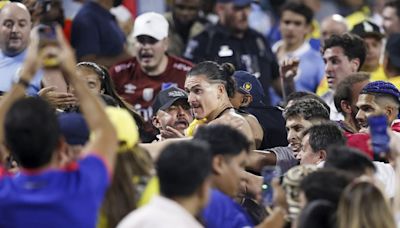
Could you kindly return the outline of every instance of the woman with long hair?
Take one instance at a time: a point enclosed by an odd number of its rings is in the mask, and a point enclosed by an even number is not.
[[[379,188],[371,182],[367,181],[357,181],[347,186],[342,194],[337,211],[337,228],[396,228],[394,217],[388,202]]]

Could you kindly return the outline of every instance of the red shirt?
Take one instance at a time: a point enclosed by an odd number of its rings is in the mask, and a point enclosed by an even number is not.
[[[135,57],[121,62],[113,66],[110,70],[110,75],[115,84],[116,91],[121,96],[135,108],[142,116],[147,121],[151,120],[153,113],[151,106],[155,97],[159,92],[172,86],[176,86],[183,89],[187,73],[192,67],[192,63],[177,57],[172,56],[168,56],[168,64],[166,69],[162,74],[155,76],[149,76],[141,70],[140,66]]]

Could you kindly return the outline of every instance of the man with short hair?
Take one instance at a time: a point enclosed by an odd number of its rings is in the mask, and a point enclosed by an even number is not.
[[[152,120],[153,126],[157,128],[161,132],[157,136],[160,141],[167,138],[184,137],[186,129],[193,120],[193,118],[188,101],[187,102],[188,97],[185,91],[181,89],[175,87],[171,87],[167,89],[160,92],[156,97],[154,102],[152,106],[154,114]]]
[[[275,43],[272,49],[278,58],[279,62],[283,62],[287,58],[295,58],[299,59],[298,74],[294,77],[295,87],[297,91],[306,91],[315,92],[324,74],[324,64],[322,59],[320,53],[313,49],[306,38],[311,31],[311,23],[314,15],[312,10],[306,5],[302,3],[293,2],[289,2],[282,6],[280,14],[280,29],[282,36],[282,40]]]
[[[394,33],[399,33],[400,31],[400,2],[397,0],[394,0],[386,2],[382,10],[382,14],[383,20],[382,25],[385,32],[386,36],[387,37]]]
[[[325,64],[325,71],[329,89],[322,97],[331,108],[330,119],[335,121],[344,119],[343,117],[336,109],[333,98],[334,92],[338,83],[352,73],[359,71],[365,60],[366,54],[366,48],[365,43],[359,36],[347,33],[340,35],[333,35],[326,41],[322,51],[323,57]]]
[[[212,161],[212,183],[214,188],[211,192],[210,201],[208,205],[203,212],[203,216],[207,227],[252,227],[255,225],[248,214],[234,199],[238,197],[241,191],[241,187],[246,179],[245,167],[250,147],[250,143],[242,133],[232,127],[225,125],[208,125],[199,127],[194,136],[194,139],[202,140],[208,142],[213,156]],[[276,208],[269,218],[265,219],[258,225],[261,227],[274,227],[273,223],[283,225],[283,218],[281,210]]]
[[[202,0],[173,0],[172,5],[171,12],[165,14],[165,18],[166,18],[169,24],[169,38],[170,42],[168,50],[169,54],[178,56],[182,56],[188,41],[190,39],[204,31],[205,28],[208,23],[206,19],[200,16],[200,12],[202,4]]]
[[[0,107],[0,127],[0,139],[15,158],[21,170],[17,176],[0,176],[1,191],[0,199],[0,227],[96,227],[98,212],[103,198],[111,179],[112,175],[117,147],[117,134],[106,114],[102,103],[76,75],[75,70],[76,63],[73,52],[63,37],[61,29],[57,27],[57,34],[59,46],[58,57],[63,59],[59,69],[53,69],[62,71],[76,91],[81,107],[90,130],[93,135],[83,150],[85,157],[70,166],[59,168],[58,163],[61,151],[65,148],[64,139],[61,135],[55,111],[48,103],[38,97],[23,98],[24,92],[41,61],[38,57],[38,34],[32,34],[32,40],[28,48],[26,60],[20,74],[20,79],[13,87],[7,96],[2,99]],[[48,53],[48,49],[44,47],[43,52]]]
[[[348,32],[348,25],[345,18],[342,16],[338,14],[334,14],[327,17],[322,20],[320,28],[321,32],[321,46],[324,46],[325,41],[333,35],[340,35],[345,33]]]
[[[30,32],[32,27],[31,22],[31,17],[27,8],[22,3],[6,3],[0,12],[0,51],[1,49],[0,58],[0,91],[5,92],[9,91],[19,76],[18,74],[26,57],[26,49],[29,42]],[[41,74],[37,74],[31,82],[29,87],[27,89],[27,93],[31,95],[36,94],[40,89]]]
[[[248,19],[250,12],[252,0],[217,0],[215,7],[219,20],[217,24],[212,26],[200,34],[189,41],[185,50],[184,57],[196,63],[207,60],[211,60],[220,63],[228,62],[233,64],[237,70],[243,70],[255,75],[260,82],[265,92],[269,91],[271,86],[280,93],[281,89],[279,74],[279,68],[274,55],[270,49],[270,45],[264,36],[249,27]],[[266,94],[263,101],[267,105],[271,104],[270,94]]]
[[[306,164],[313,164],[321,166],[322,162],[326,160],[328,146],[339,145],[345,145],[346,139],[341,130],[335,123],[330,123],[328,122],[313,126],[303,132],[302,144],[302,148],[296,157],[300,162],[301,165]]]
[[[168,55],[166,52],[168,48],[168,23],[162,15],[154,12],[150,12],[142,14],[136,18],[134,26],[133,35],[136,39],[135,48],[135,57],[129,59],[121,62],[113,66],[110,70],[110,74],[115,84],[116,91],[121,96],[134,107],[134,108],[144,119],[147,123],[146,131],[150,133],[152,128],[151,119],[153,112],[151,105],[155,97],[160,91],[173,86],[183,88],[186,77],[186,73],[191,69],[192,65],[191,63],[175,56]]]
[[[211,183],[210,175],[212,166],[212,156],[208,144],[195,140],[188,141],[176,142],[167,146],[163,151],[156,163],[156,168],[160,185],[160,190],[161,196],[156,196],[146,205],[130,213],[119,223],[118,228],[145,227],[176,227],[182,228],[189,227],[198,228],[203,227],[196,219],[196,217],[208,202]]]
[[[350,75],[344,79],[338,84],[334,94],[334,101],[336,109],[344,116],[344,121],[337,121],[341,127],[345,132],[345,134],[352,134],[357,133],[360,129],[356,117],[358,110],[356,104],[358,100],[359,95],[363,87],[369,83],[370,75],[364,72],[357,72]]]
[[[400,93],[398,89],[392,84],[388,82],[381,81],[369,82],[363,89],[362,89],[358,98],[357,104],[358,112],[356,118],[361,128],[368,128],[368,117],[374,115],[383,114],[387,117],[387,121],[388,125],[392,127],[392,130],[400,132],[399,110],[400,106]]]

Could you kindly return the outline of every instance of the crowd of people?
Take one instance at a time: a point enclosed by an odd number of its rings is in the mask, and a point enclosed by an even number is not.
[[[400,1],[344,1],[340,4],[327,0],[316,1],[294,0],[279,1],[227,0],[206,1],[194,0],[169,0],[170,11],[164,14],[153,12],[134,13],[135,0],[101,0],[77,1],[73,19],[64,14],[71,6],[68,0],[24,0],[20,1],[2,1],[0,5],[0,213],[0,227],[171,227],[360,228],[395,228],[400,226]],[[267,17],[272,23],[268,29],[262,26]],[[336,8],[336,14],[320,14]]]

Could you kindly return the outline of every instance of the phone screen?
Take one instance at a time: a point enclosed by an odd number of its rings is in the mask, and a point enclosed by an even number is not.
[[[368,123],[370,128],[371,142],[374,154],[374,155],[378,155],[380,156],[389,152],[389,143],[390,139],[387,133],[387,129],[388,125],[387,123],[387,119],[385,115],[377,115],[375,116],[370,116],[368,119]]]
[[[276,177],[280,177],[281,173],[280,168],[277,166],[265,166],[262,170],[261,175],[262,173],[263,179],[262,192],[263,202],[264,206],[271,206],[273,203],[273,195],[272,180]]]

